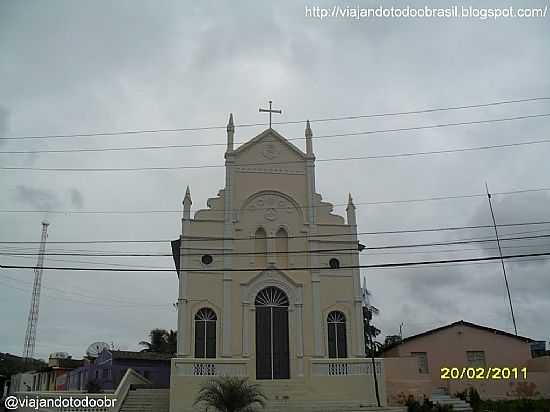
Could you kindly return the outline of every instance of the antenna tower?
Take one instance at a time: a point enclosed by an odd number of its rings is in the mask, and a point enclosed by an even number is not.
[[[42,278],[44,258],[47,236],[47,231],[49,224],[47,221],[42,221],[42,229],[41,240],[37,262],[37,264],[34,270],[35,274],[33,286],[32,296],[27,325],[23,353],[23,358],[27,361],[32,360],[34,356],[34,352],[37,326],[39,314],[39,306]]]

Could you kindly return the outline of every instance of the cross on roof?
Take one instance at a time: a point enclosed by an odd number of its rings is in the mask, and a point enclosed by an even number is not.
[[[270,99],[269,104],[269,109],[262,109],[260,106],[259,111],[260,112],[268,112],[269,114],[269,128],[273,127],[272,126],[272,113],[282,114],[282,110],[280,110],[272,109],[272,102]]]

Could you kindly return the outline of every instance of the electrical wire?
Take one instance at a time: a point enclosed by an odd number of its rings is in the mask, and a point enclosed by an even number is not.
[[[361,119],[368,118],[397,116],[417,114],[421,114],[445,111],[478,108],[528,102],[541,101],[550,100],[550,97],[535,97],[532,98],[496,101],[487,103],[455,106],[439,107],[413,110],[370,114],[319,118],[310,120],[311,123]],[[46,139],[109,136],[158,133],[200,131],[226,129],[227,126],[210,126],[179,128],[172,128],[133,130],[102,132],[93,132],[66,134],[48,135],[32,135],[20,136],[0,137],[0,140]],[[258,123],[238,124],[234,127],[241,128],[248,127],[267,126],[268,123]],[[304,123],[308,120],[297,120],[293,121],[285,121],[271,122],[275,125],[295,124]]]
[[[544,252],[542,253],[537,253],[497,256],[490,256],[473,258],[455,259],[446,259],[427,261],[398,262],[362,265],[351,265],[341,266],[337,269],[373,269],[380,268],[401,267],[420,266],[438,264],[454,263],[486,261],[502,259],[514,259],[534,257],[550,256],[550,252]],[[221,268],[203,269],[185,268],[180,270],[186,272],[195,272],[199,273],[204,272],[260,272],[268,270],[295,271],[306,271],[338,270],[333,268],[324,266],[314,267],[307,267],[263,268]],[[44,270],[60,270],[89,271],[139,272],[172,272],[176,269],[142,269],[118,268],[77,267],[49,267],[43,267]],[[0,268],[9,269],[34,269],[36,266],[30,266],[10,265],[0,264]]]
[[[186,256],[203,256],[206,252],[212,256],[266,256],[272,254],[322,254],[332,252],[350,252],[359,253],[359,250],[377,250],[396,249],[439,246],[496,242],[496,238],[487,238],[483,239],[476,239],[435,242],[418,243],[414,244],[393,244],[378,246],[366,246],[359,248],[318,249],[312,250],[298,250],[263,252],[227,252],[223,251],[218,253],[210,251],[217,249],[201,248],[180,248],[184,250],[200,250],[202,253],[186,253]],[[35,252],[0,252],[0,256],[70,256],[119,257],[164,257],[173,256],[172,254],[160,253],[66,253],[50,252],[46,251],[45,253]],[[528,239],[550,238],[550,234],[545,234],[541,235],[523,236],[515,237],[501,238],[500,242]]]
[[[430,232],[444,232],[449,231],[493,228],[493,225],[488,224],[486,225],[476,225],[454,226],[426,228],[400,229],[381,231],[362,231],[355,233],[333,233],[287,236],[286,239],[303,239],[333,237],[350,237],[353,235],[378,235],[415,233]],[[48,241],[48,245],[53,244],[89,244],[144,243],[168,243],[175,239],[165,239],[143,240],[125,239],[127,240],[88,240],[78,241],[74,240],[66,241]],[[198,238],[187,237],[184,239],[191,242],[228,240],[235,241],[249,241],[257,238],[253,236],[239,237],[219,237],[205,236]],[[550,224],[550,220],[540,220],[542,221],[518,222],[497,224],[497,227],[511,227]],[[0,244],[40,244],[40,241],[8,241],[0,240]],[[266,236],[261,239],[277,239],[280,237],[274,236]],[[533,230],[521,233],[531,233]]]

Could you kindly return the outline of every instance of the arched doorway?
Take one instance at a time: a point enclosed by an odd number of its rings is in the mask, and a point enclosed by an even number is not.
[[[289,379],[290,375],[289,356],[289,335],[288,312],[289,301],[287,296],[281,289],[274,287],[268,287],[261,290],[257,295],[255,300],[256,312],[256,379]]]

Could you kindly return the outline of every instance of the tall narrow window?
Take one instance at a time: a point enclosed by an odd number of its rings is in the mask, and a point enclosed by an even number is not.
[[[267,264],[267,244],[266,233],[264,229],[260,227],[257,230],[255,234],[255,244],[256,268],[265,268]]]
[[[277,261],[279,268],[288,268],[288,235],[285,229],[281,228],[276,232],[276,245],[275,243]]]
[[[339,311],[331,311],[327,317],[328,335],[328,340],[329,358],[347,358],[347,348],[346,325],[346,319],[344,314]]]
[[[216,324],[217,318],[215,312],[209,308],[201,308],[196,314],[194,319],[195,323],[195,358],[216,358]]]

